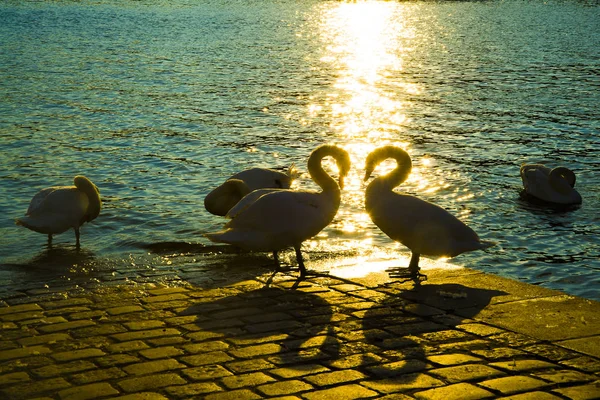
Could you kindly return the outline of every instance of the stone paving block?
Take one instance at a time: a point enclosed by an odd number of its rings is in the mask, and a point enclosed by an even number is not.
[[[407,374],[392,378],[379,380],[370,380],[361,382],[362,385],[379,392],[386,393],[394,393],[404,391],[420,389],[427,389],[435,387],[444,386],[444,382],[440,380],[423,373],[417,373],[413,374]]]
[[[376,354],[366,352],[368,353],[357,354],[353,354],[348,356],[340,357],[325,362],[325,365],[338,369],[344,369],[353,368],[361,366],[366,366],[380,363],[384,361],[384,358]]]
[[[229,344],[222,341],[205,341],[200,343],[193,343],[182,346],[185,351],[192,354],[196,354],[202,352],[209,352],[213,351],[226,350],[229,348]]]
[[[110,308],[106,310],[108,314],[113,315],[118,315],[144,311],[144,310],[141,306],[137,305],[129,305],[127,306],[121,306]]]
[[[490,398],[494,398],[496,396],[491,392],[478,387],[472,384],[462,382],[415,393],[414,395],[417,399],[428,400],[473,400]]]
[[[186,368],[181,371],[181,374],[190,379],[196,381],[201,381],[206,380],[217,381],[215,379],[234,375],[232,373],[220,365],[208,365],[192,368]]]
[[[199,355],[180,357],[180,361],[193,366],[197,366],[213,364],[221,364],[225,362],[233,360],[227,353],[220,351],[211,352]]]
[[[171,400],[166,397],[158,393],[150,392],[141,392],[139,393],[138,393],[127,395],[120,396],[114,399],[123,400]]]
[[[321,387],[334,385],[356,381],[367,378],[364,374],[358,371],[352,370],[344,370],[340,371],[327,372],[314,375],[305,376],[304,380],[310,383],[315,386]]]
[[[72,320],[87,319],[98,320],[106,317],[107,313],[103,310],[92,310],[88,311],[84,311],[74,312],[70,314],[69,313],[68,319]]]
[[[102,397],[119,394],[119,392],[115,389],[108,383],[95,383],[93,384],[85,385],[62,390],[57,394],[61,400],[83,400],[96,399]]]
[[[528,354],[518,349],[514,349],[507,347],[497,347],[492,349],[476,349],[472,350],[473,353],[485,358],[491,361],[499,361],[505,359],[510,359],[510,360],[527,355]]]
[[[229,351],[233,356],[239,358],[250,358],[268,355],[278,353],[282,351],[282,346],[274,343],[267,343],[269,344],[264,344],[252,346],[249,346]]]
[[[515,396],[502,397],[502,400],[560,400],[564,398],[544,392],[539,391],[535,391],[531,392],[514,395]]]
[[[65,308],[74,306],[89,305],[94,304],[90,299],[83,297],[77,297],[75,298],[67,298],[69,299],[51,301],[43,302],[40,304],[43,308],[48,309]]]
[[[44,313],[42,309],[38,311],[33,311],[14,313],[8,313],[1,316],[0,317],[1,320],[7,322],[17,322],[31,320],[38,320],[44,317]]]
[[[186,366],[180,363],[174,359],[162,359],[164,360],[151,361],[128,365],[122,368],[125,372],[131,375],[144,375],[153,373],[185,368]]]
[[[92,326],[80,328],[76,330],[71,333],[75,338],[83,338],[97,336],[107,336],[113,334],[125,332],[126,328],[121,324],[109,323],[102,323],[100,324],[96,324]]]
[[[212,393],[205,396],[204,399],[207,400],[255,400],[262,399],[262,397],[258,395],[247,389],[238,390],[223,392]]]
[[[44,378],[49,378],[57,376],[64,374],[70,374],[97,368],[96,365],[88,361],[82,360],[79,360],[71,362],[58,364],[53,364],[32,370],[35,375]]]
[[[322,390],[317,390],[303,395],[302,397],[308,400],[349,400],[369,398],[377,397],[378,393],[357,384],[350,384]]]
[[[464,364],[460,365],[435,369],[428,371],[433,375],[438,376],[451,383],[474,381],[493,378],[505,375],[505,373],[499,370],[483,364]]]
[[[270,342],[280,342],[284,341],[290,337],[290,335],[286,333],[282,334],[258,334],[246,335],[239,337],[234,337],[228,338],[228,341],[234,344],[239,347],[245,346],[252,345],[262,344]]]
[[[77,321],[72,321],[60,323],[51,324],[43,326],[38,329],[42,332],[48,333],[55,332],[66,331],[70,331],[79,328],[87,327],[96,324],[96,322],[89,320],[75,320]]]
[[[294,320],[284,320],[280,321],[274,321],[262,323],[252,324],[246,325],[244,326],[247,331],[251,333],[261,333],[274,331],[279,332],[287,332],[295,329],[304,327],[304,323]]]
[[[295,366],[292,368],[280,368],[272,369],[268,371],[270,374],[275,375],[279,377],[287,379],[292,378],[296,378],[304,376],[317,374],[318,373],[329,372],[331,370],[319,364],[303,364],[301,365]]]
[[[111,355],[97,358],[97,359],[93,360],[98,364],[103,367],[109,367],[128,364],[138,362],[139,358],[133,355],[129,354],[117,354],[115,355]]]
[[[366,370],[372,375],[380,378],[387,377],[394,377],[400,375],[409,374],[427,369],[429,365],[421,360],[413,359],[403,360],[390,363],[380,364],[367,367]]]
[[[5,307],[0,307],[0,316],[11,314],[21,313],[35,311],[43,311],[42,307],[37,304],[33,303],[27,304],[21,304],[13,306]]]
[[[32,398],[34,396],[46,393],[54,393],[59,390],[67,388],[71,386],[64,378],[54,378],[40,381],[30,382],[26,384],[8,387],[0,391],[4,395],[0,397],[13,400],[18,399]]]
[[[480,386],[506,394],[513,394],[536,390],[548,386],[549,384],[543,381],[527,376],[508,376],[489,380],[479,383]]]
[[[149,346],[144,342],[140,340],[133,340],[125,342],[112,344],[107,346],[106,350],[111,353],[120,353],[134,351],[149,349]]]
[[[234,375],[225,377],[220,381],[229,389],[237,389],[250,386],[253,387],[276,381],[275,379],[261,372],[254,372],[248,374]]]
[[[13,384],[25,382],[27,382],[31,380],[30,376],[25,372],[15,372],[13,373],[8,373],[0,375],[0,386],[8,385]]]
[[[158,337],[165,336],[177,336],[182,334],[179,330],[172,328],[160,328],[156,329],[137,331],[120,333],[111,335],[112,338],[122,342],[141,339],[141,340],[145,339]]]
[[[57,353],[52,353],[51,357],[58,361],[64,362],[69,361],[88,358],[95,357],[99,357],[105,355],[105,354],[102,350],[94,348],[86,348],[88,349],[75,350]]]
[[[195,383],[177,386],[172,386],[165,389],[171,398],[200,398],[199,395],[203,395],[209,393],[218,392],[223,390],[221,387],[214,383],[210,382],[203,382],[201,383]]]
[[[182,350],[172,346],[164,346],[166,347],[150,348],[145,350],[141,350],[139,353],[144,357],[151,360],[178,356],[184,354]]]
[[[566,388],[562,388],[553,390],[554,392],[567,397],[573,400],[595,400],[600,399],[600,380],[595,382],[584,385],[570,387]]]
[[[54,324],[66,323],[68,320],[61,316],[57,316],[51,317],[45,316],[45,317],[30,319],[32,320],[23,320],[18,322],[21,327],[25,326],[29,327],[30,326],[39,326],[37,327],[46,326],[50,326]]]
[[[169,302],[179,300],[188,300],[189,298],[186,294],[180,293],[174,293],[172,294],[167,294],[155,296],[151,296],[141,299],[145,303],[150,303]]]
[[[560,369],[558,370],[547,371],[534,373],[531,376],[555,383],[560,384],[583,382],[588,382],[597,379],[594,375],[587,374],[577,371]]]
[[[579,369],[587,372],[594,373],[600,372],[600,361],[599,359],[587,356],[582,356],[559,362],[562,363],[561,364]]]
[[[471,363],[475,363],[483,361],[481,358],[476,357],[466,354],[456,353],[454,354],[450,354],[430,355],[426,359],[434,363],[446,366],[450,366]]]
[[[91,370],[81,373],[72,375],[70,379],[74,384],[82,385],[102,381],[112,381],[123,377],[127,375],[119,368],[115,367],[103,369],[98,369],[96,366],[96,369]]]
[[[561,361],[571,359],[579,356],[579,354],[556,345],[540,343],[536,344],[522,348],[525,351],[535,354],[552,361]]]
[[[28,346],[44,344],[52,344],[59,341],[71,340],[70,334],[62,333],[56,333],[50,334],[40,335],[18,339],[18,343],[24,346]]]
[[[268,396],[280,396],[293,394],[305,392],[313,389],[313,386],[299,380],[289,380],[258,386],[257,389],[258,391]]]
[[[505,370],[522,372],[523,371],[529,371],[543,369],[556,368],[556,365],[545,361],[539,360],[530,360],[517,360],[497,362],[489,364],[491,366]]]
[[[147,320],[143,321],[137,321],[125,322],[123,323],[128,329],[133,330],[142,330],[158,328],[162,327],[166,324],[162,321],[158,320]]]
[[[270,369],[275,367],[274,364],[264,359],[253,359],[251,360],[237,361],[231,362],[226,365],[231,371],[238,373],[250,372],[254,371],[258,371]]]
[[[595,357],[600,357],[600,336],[596,335],[597,336],[565,340],[566,341],[557,342],[557,344],[563,347],[585,354]]]
[[[506,332],[505,330],[489,325],[478,323],[468,323],[466,324],[460,324],[455,327],[458,329],[460,329],[475,335],[480,336],[487,336],[500,334]]]
[[[26,347],[1,351],[0,352],[0,361],[2,361],[19,358],[25,358],[25,357],[38,355],[50,353],[51,351],[50,349],[44,346],[33,346],[29,347]]]
[[[118,385],[125,391],[129,393],[151,390],[177,385],[185,385],[187,382],[177,374],[173,373],[167,373],[165,374],[157,374],[127,379],[118,382]]]

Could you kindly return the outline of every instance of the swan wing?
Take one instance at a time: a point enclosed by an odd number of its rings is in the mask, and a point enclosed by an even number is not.
[[[43,208],[44,201],[45,201],[49,194],[58,189],[61,189],[58,187],[50,187],[41,190],[33,197],[26,213],[28,215],[35,213],[39,210]]]
[[[290,177],[288,174],[274,170],[265,168],[251,168],[232,175],[229,179],[239,179],[245,182],[249,189],[252,191],[263,188],[289,188],[291,183]]]
[[[35,205],[31,211],[24,217],[17,220],[18,224],[25,226],[30,229],[42,233],[61,233],[70,228],[75,228],[81,226],[85,220],[86,215],[89,204],[89,198],[75,187],[59,187],[53,188],[45,189],[34,197]]]
[[[285,190],[287,189],[259,189],[253,191],[249,193],[237,202],[229,211],[225,217],[232,219],[236,217],[240,212],[242,212],[264,195],[277,191]]]

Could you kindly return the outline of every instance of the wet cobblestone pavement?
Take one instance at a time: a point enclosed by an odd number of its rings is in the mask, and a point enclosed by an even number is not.
[[[189,279],[166,285],[150,281],[132,284],[122,282],[70,289],[29,289],[0,299],[0,399],[185,399],[357,399],[368,398],[395,399],[600,399],[600,303],[470,270],[428,271],[429,279],[420,286],[369,279],[346,280],[333,277],[319,277],[297,282],[294,274],[279,274],[268,284],[270,272],[249,269],[207,286]]]

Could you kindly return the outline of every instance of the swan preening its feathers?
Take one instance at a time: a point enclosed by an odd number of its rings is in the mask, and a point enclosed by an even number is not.
[[[291,165],[286,172],[282,172],[271,169],[259,168],[253,168],[237,173],[232,176],[225,182],[210,192],[204,199],[204,204],[207,211],[214,215],[225,216],[230,209],[242,198],[249,193],[255,190],[265,188],[271,188],[286,189],[290,188],[292,181],[297,178],[298,173],[294,165]]]
[[[247,250],[273,252],[277,263],[277,252],[288,247],[294,247],[302,278],[307,274],[300,249],[302,242],[316,235],[332,221],[339,209],[343,180],[350,170],[350,159],[346,150],[334,145],[323,145],[316,148],[311,154],[308,160],[308,170],[313,181],[323,189],[319,192],[304,190],[276,189],[266,189],[254,191],[245,196],[227,215],[231,220],[226,224],[223,231],[205,234],[211,241],[231,244]],[[322,160],[329,155],[335,159],[339,170],[339,184],[324,170],[321,164]]]
[[[389,158],[396,160],[397,165],[395,169],[386,175],[374,179],[367,187],[365,197],[365,207],[373,222],[387,235],[392,239],[401,243],[410,249],[412,254],[408,270],[413,278],[419,276],[419,268],[418,264],[420,255],[436,257],[453,257],[465,252],[491,247],[493,243],[480,240],[477,234],[469,227],[443,208],[413,196],[394,192],[393,189],[406,180],[411,172],[412,164],[411,159],[407,152],[398,147],[389,145],[374,150],[367,156],[365,168],[365,181],[369,178],[373,171],[380,163]]]
[[[551,169],[541,164],[523,164],[520,169],[520,174],[522,179],[525,192],[528,195],[545,202],[561,205],[573,205],[582,203],[582,197],[574,188],[576,180],[574,172],[566,167],[558,167]]]
[[[99,215],[102,205],[98,189],[87,177],[77,175],[74,179],[74,186],[51,187],[43,189],[34,196],[24,217],[16,219],[16,223],[36,232],[47,234],[51,244],[53,234],[59,234],[73,228],[76,235],[76,245],[79,246],[80,236],[80,226],[95,219]]]

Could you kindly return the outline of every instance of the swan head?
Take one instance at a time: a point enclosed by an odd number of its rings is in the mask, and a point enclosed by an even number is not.
[[[229,179],[210,192],[204,199],[204,203],[206,210],[213,214],[221,216],[225,216],[230,209],[237,204],[239,200],[249,193],[252,192],[251,191],[247,184],[241,179]]]
[[[87,195],[89,200],[89,204],[88,211],[84,220],[85,222],[89,222],[97,218],[100,213],[102,207],[102,203],[100,197],[100,193],[98,187],[94,184],[86,176],[79,175],[74,178],[74,185],[80,190]]]
[[[380,163],[389,158],[392,158],[396,160],[398,164],[396,170],[400,168],[404,171],[404,175],[408,176],[412,168],[412,162],[410,157],[406,151],[398,146],[391,145],[387,145],[378,148],[371,152],[367,157],[365,163],[365,172],[364,181],[367,181],[375,169]]]
[[[341,149],[340,150],[338,157],[335,157],[337,166],[339,171],[338,183],[341,189],[345,188],[344,187],[344,179],[349,173],[351,166],[351,162],[349,154],[345,150]]]
[[[574,188],[576,181],[576,177],[574,172],[568,168],[564,167],[556,167],[551,170],[550,175],[550,176],[554,177],[559,178],[559,177],[567,181],[567,182],[571,188]]]

